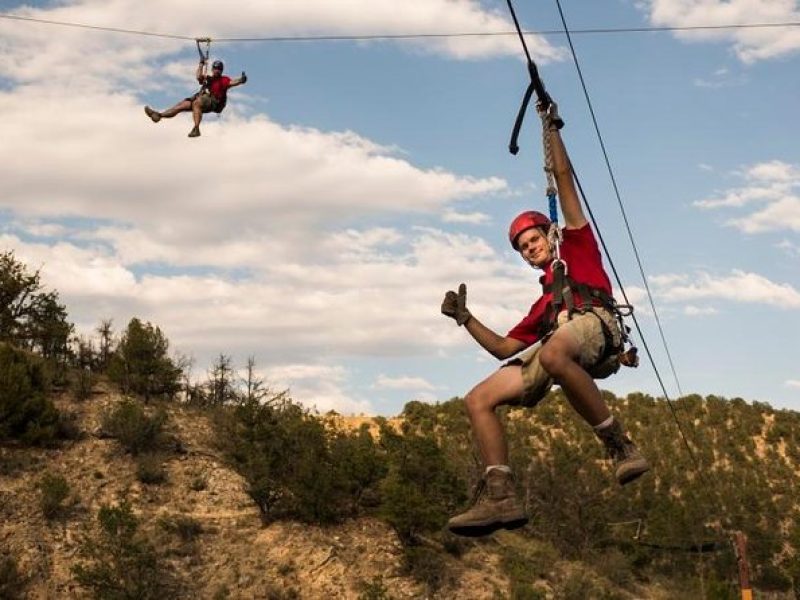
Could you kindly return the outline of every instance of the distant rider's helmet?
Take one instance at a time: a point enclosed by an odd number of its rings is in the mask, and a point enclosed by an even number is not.
[[[212,64],[212,69],[215,70],[217,69],[222,70],[224,69],[224,65],[222,61],[218,60],[214,60]]]

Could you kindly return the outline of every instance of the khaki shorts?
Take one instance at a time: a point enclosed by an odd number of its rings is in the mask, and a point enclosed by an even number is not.
[[[616,352],[598,364],[606,346],[606,340],[600,320],[604,321],[610,332],[615,346],[621,345],[621,333],[617,321],[609,311],[595,307],[592,312],[574,314],[572,319],[568,319],[566,310],[560,313],[558,318],[559,326],[557,332],[567,331],[574,336],[582,350],[577,360],[594,379],[603,379],[617,372],[620,366]],[[540,364],[538,355],[542,347],[542,343],[538,343],[518,357],[505,365],[508,366],[516,365],[521,366],[524,385],[523,395],[517,401],[510,404],[528,407],[534,406],[543,399],[553,384],[553,380]]]
[[[210,94],[201,94],[200,99],[202,112],[216,112],[219,105],[219,102],[217,98]]]
[[[214,112],[221,112],[222,108],[224,108],[216,97],[209,93],[199,92],[198,93],[185,99],[192,102],[199,97],[201,110],[203,113]]]

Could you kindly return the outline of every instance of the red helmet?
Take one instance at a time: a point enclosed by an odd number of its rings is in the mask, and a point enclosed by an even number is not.
[[[512,222],[509,228],[509,240],[512,246],[515,250],[519,250],[517,243],[518,236],[524,231],[533,227],[548,226],[551,224],[551,220],[544,214],[536,211],[526,211],[517,216]]]

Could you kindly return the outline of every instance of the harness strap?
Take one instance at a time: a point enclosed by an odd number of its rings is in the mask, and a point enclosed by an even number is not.
[[[196,43],[202,66],[201,73],[204,81],[201,85],[200,93],[208,93],[207,85],[205,82],[207,78],[207,66],[210,53],[211,37],[207,37],[205,38],[196,38]],[[205,43],[205,50],[201,47],[201,43]]]
[[[543,286],[543,293],[552,293],[552,300],[546,307],[539,333],[542,340],[546,340],[558,327],[558,315],[565,309],[570,320],[574,314],[593,314],[599,321],[605,340],[604,351],[598,360],[598,364],[613,354],[620,352],[629,341],[630,328],[624,324],[623,317],[631,314],[634,308],[629,304],[621,305],[609,294],[603,290],[575,281],[565,273],[566,265],[561,261],[555,261],[553,265],[553,282]],[[608,325],[594,309],[598,307],[608,310],[617,320],[621,334],[619,343],[614,343],[614,337]]]

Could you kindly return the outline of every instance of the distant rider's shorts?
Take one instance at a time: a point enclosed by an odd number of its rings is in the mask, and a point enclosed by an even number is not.
[[[209,93],[198,92],[198,93],[186,99],[192,102],[199,97],[200,101],[201,111],[204,113],[213,112],[220,113],[224,107],[224,106],[216,97]]]
[[[603,379],[617,372],[620,366],[617,352],[611,352],[609,356],[604,357],[607,344],[607,335],[610,339],[612,348],[621,347],[621,334],[617,320],[608,310],[596,306],[592,311],[584,313],[574,313],[570,320],[567,311],[562,311],[558,317],[558,333],[565,331],[574,336],[581,349],[577,362],[595,379]],[[539,363],[539,354],[543,343],[538,343],[516,358],[508,362],[503,366],[521,366],[524,385],[523,394],[518,400],[509,403],[516,406],[533,407],[544,398],[554,382],[552,378]],[[601,321],[608,327],[605,333]]]

